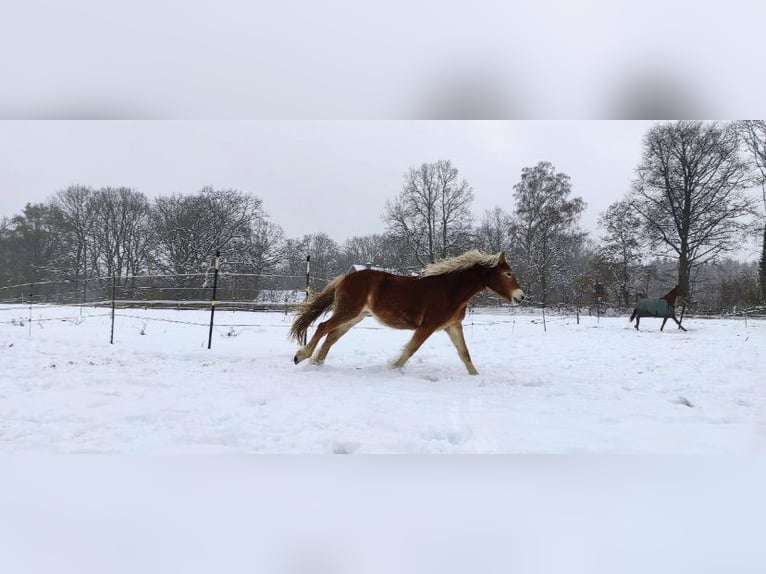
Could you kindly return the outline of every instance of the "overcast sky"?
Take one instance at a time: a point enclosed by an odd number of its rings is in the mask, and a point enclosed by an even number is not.
[[[366,2],[351,0],[312,1],[306,0],[243,2],[236,0],[133,0],[121,4],[96,0],[30,0],[4,3],[0,40],[0,118],[163,119],[338,119],[621,118],[760,117],[766,88],[762,67],[764,4],[752,0],[704,1],[643,0],[639,2],[540,0],[534,2],[499,0],[441,0]]]
[[[476,216],[498,205],[510,211],[513,207],[512,188],[518,182],[522,168],[546,159],[572,178],[573,193],[584,198],[588,205],[583,221],[584,227],[594,229],[598,214],[627,191],[640,156],[642,137],[652,122],[636,121],[507,122],[373,121],[5,121],[0,126],[0,180],[1,216],[17,214],[27,202],[41,201],[69,185],[130,186],[151,197],[174,193],[193,193],[206,185],[239,189],[262,197],[266,210],[290,237],[324,231],[339,242],[349,237],[383,231],[381,216],[386,201],[401,190],[403,173],[411,166],[448,158],[474,188]]]

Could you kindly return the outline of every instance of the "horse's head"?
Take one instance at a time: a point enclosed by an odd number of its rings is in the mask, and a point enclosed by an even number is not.
[[[489,273],[487,279],[487,287],[499,295],[515,303],[520,303],[524,300],[525,296],[510,267],[506,260],[505,252],[500,252],[497,265],[489,269]]]
[[[666,299],[670,305],[675,306],[680,302],[684,301],[688,295],[688,293],[678,285],[675,285],[673,289],[665,296]]]
[[[688,293],[683,289],[679,287],[681,286],[676,285],[675,289],[676,293],[676,302],[685,300],[688,295]]]

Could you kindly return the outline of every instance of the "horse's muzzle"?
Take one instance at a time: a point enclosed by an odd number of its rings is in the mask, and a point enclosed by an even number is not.
[[[525,295],[523,291],[519,289],[516,289],[512,294],[512,299],[516,304],[520,303],[525,300]]]

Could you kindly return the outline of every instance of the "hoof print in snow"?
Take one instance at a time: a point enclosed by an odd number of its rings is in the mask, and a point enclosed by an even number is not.
[[[545,383],[541,380],[537,379],[533,379],[526,382],[522,383],[522,386],[527,387],[533,388],[534,387],[540,387],[544,386]]]
[[[441,441],[446,442],[452,445],[459,445],[462,441],[461,432],[453,431],[442,432],[442,431],[431,430],[421,433],[421,438],[430,441]]]
[[[360,447],[360,443],[351,441],[353,442],[337,442],[333,444],[332,450],[333,454],[352,454],[356,452]]]
[[[695,407],[687,398],[682,395],[681,394],[675,402],[674,400],[675,403],[680,404],[686,406],[690,408],[694,408]]]

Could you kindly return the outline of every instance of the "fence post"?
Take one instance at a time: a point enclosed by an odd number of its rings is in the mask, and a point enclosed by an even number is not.
[[[115,309],[116,287],[116,277],[114,273],[112,275],[111,298],[111,325],[110,344],[113,344],[114,327],[115,317]]]
[[[542,313],[544,328],[544,332],[547,332],[547,328],[545,314],[545,303],[543,303],[542,308]]]
[[[309,253],[306,259],[306,281],[305,296],[305,300],[308,301],[310,294],[311,289],[310,286],[310,263],[311,257]],[[307,333],[304,333],[302,344],[305,346],[307,343]]]
[[[34,292],[34,282],[32,282],[30,286],[29,310],[29,319],[28,324],[29,334],[31,337],[32,331],[32,324],[33,318],[32,311]]]
[[[220,250],[216,250],[214,264],[214,275],[213,288],[211,300],[211,311],[208,344],[208,349],[211,348],[214,319],[214,315],[217,302],[216,301],[217,283],[220,260]]]

